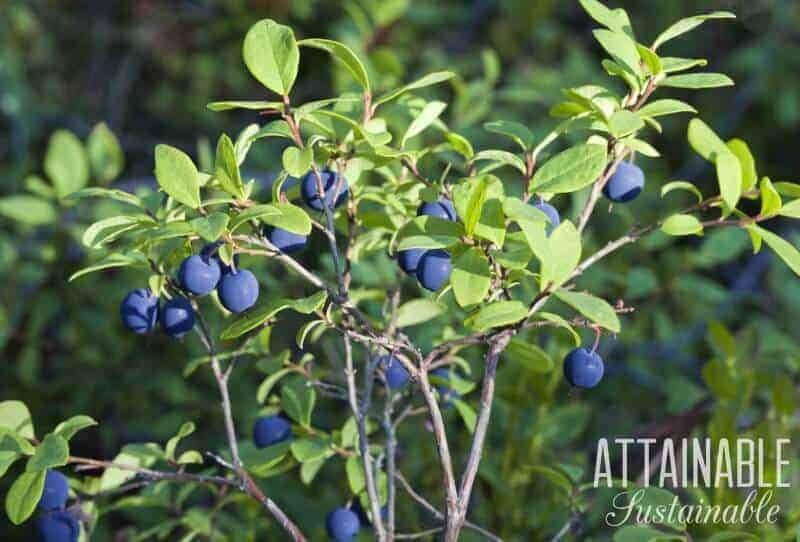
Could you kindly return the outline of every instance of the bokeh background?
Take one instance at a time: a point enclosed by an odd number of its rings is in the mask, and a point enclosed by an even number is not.
[[[114,183],[123,188],[152,184],[153,146],[164,141],[188,151],[202,163],[222,130],[233,135],[251,122],[264,122],[255,112],[212,113],[204,105],[218,99],[262,99],[264,90],[246,71],[240,55],[242,37],[252,23],[267,16],[292,25],[299,37],[330,37],[347,43],[367,57],[377,87],[386,89],[430,71],[451,69],[461,77],[432,92],[451,103],[444,116],[450,128],[471,138],[479,149],[506,145],[481,128],[486,120],[516,120],[542,135],[554,124],[547,114],[565,87],[609,80],[598,64],[603,54],[590,33],[594,26],[576,2],[514,0],[434,1],[392,0],[156,0],[122,1],[0,0],[0,196],[25,192],[32,174],[42,175],[42,161],[51,132],[64,127],[84,139],[98,122],[105,122],[118,137],[125,154],[125,167]],[[678,240],[655,236],[594,268],[581,283],[609,299],[623,298],[638,310],[624,319],[624,334],[601,345],[609,373],[601,388],[588,394],[571,393],[556,375],[531,374],[510,365],[499,376],[499,400],[471,518],[511,540],[546,540],[572,517],[576,524],[565,540],[608,540],[614,533],[601,525],[602,496],[593,495],[583,514],[557,484],[525,467],[563,463],[585,482],[597,438],[643,434],[797,436],[795,405],[800,357],[796,322],[800,316],[800,280],[766,250],[754,257],[745,232],[722,230],[704,237]],[[104,212],[102,203],[83,206],[58,206],[58,218],[47,224],[31,224],[0,208],[0,399],[24,399],[40,428],[51,428],[72,414],[86,413],[102,422],[73,440],[74,454],[110,459],[124,443],[167,439],[185,419],[195,420],[200,430],[191,437],[197,449],[214,449],[223,440],[214,383],[205,370],[184,378],[183,370],[197,350],[159,336],[142,339],[124,332],[116,317],[119,300],[145,277],[110,270],[67,283],[68,276],[94,258],[80,244],[81,229]],[[798,181],[800,116],[800,4],[792,0],[650,0],[609,3],[628,9],[638,36],[650,41],[673,20],[719,8],[737,12],[738,20],[714,22],[670,45],[670,55],[708,58],[711,70],[730,74],[736,87],[671,95],[688,100],[724,138],[743,137],[756,155],[759,173],[778,181]],[[608,215],[603,208],[594,222],[599,240],[665,214],[658,186],[676,178],[714,186],[713,172],[689,150],[685,135],[686,118],[670,118],[651,140],[663,156],[641,162],[648,176],[648,190],[635,206]],[[288,512],[319,539],[325,513],[347,497],[341,466],[326,466],[310,488],[293,471],[265,482]],[[440,499],[433,441],[422,422],[401,431],[400,466],[435,503]],[[323,55],[304,50],[294,96],[297,104],[348,89],[349,82]],[[144,506],[103,516],[95,540],[129,540],[137,530],[181,511]],[[258,413],[254,392],[265,375],[241,370],[231,384],[240,429],[246,433]],[[280,168],[280,146],[256,145],[246,163],[251,176],[269,180]],[[800,493],[789,491],[777,495],[784,509],[780,526],[758,532],[762,540],[780,539],[800,519]],[[400,497],[400,529],[417,530],[429,524],[410,499]],[[261,275],[266,295],[283,295],[293,287],[283,275]],[[0,517],[0,540],[31,540],[30,526],[12,528]],[[274,530],[254,513],[239,540]],[[275,353],[294,343],[290,325],[272,332]],[[776,219],[767,226],[792,238],[791,225]],[[740,494],[722,491],[706,497],[734,503]],[[575,212],[567,199],[557,202],[565,215]],[[564,347],[541,342],[554,356]],[[411,328],[410,333],[424,340],[426,330]],[[478,355],[465,356],[477,368]]]

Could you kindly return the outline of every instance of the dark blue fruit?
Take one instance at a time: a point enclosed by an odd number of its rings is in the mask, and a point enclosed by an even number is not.
[[[385,356],[381,358],[380,365],[384,372],[384,376],[389,387],[393,389],[397,389],[406,385],[410,379],[410,376],[408,372],[401,362],[395,356]]]
[[[257,301],[259,294],[259,284],[253,273],[248,270],[243,269],[239,269],[235,272],[232,272],[223,276],[218,286],[218,293],[220,301],[225,308],[230,311],[236,313],[242,312],[252,307]]]
[[[441,286],[447,282],[452,271],[452,265],[449,254],[445,251],[440,249],[428,250],[420,259],[417,268],[416,274],[418,280],[422,286],[431,291],[437,291]]]
[[[584,348],[578,348],[571,351],[566,357],[564,361],[564,375],[566,379],[572,386],[586,389],[593,388],[598,385],[602,378],[604,373],[604,364],[602,359],[596,352],[592,352]]]
[[[603,193],[610,201],[621,203],[629,201],[637,197],[644,187],[645,179],[643,171],[633,163],[623,161],[619,165],[614,173],[606,184],[603,189]]]
[[[46,473],[44,489],[37,506],[42,510],[49,511],[65,508],[64,507],[68,498],[69,487],[67,478],[63,474],[56,470],[48,469]]]
[[[560,224],[560,217],[556,208],[547,202],[540,201],[532,204],[534,207],[546,215],[549,220],[549,223],[546,227],[547,236]]]
[[[201,249],[200,255],[207,258],[213,258],[218,262],[222,274],[228,274],[231,270],[231,266],[225,264],[219,256],[218,251],[223,244],[223,242],[220,241],[207,245]],[[234,265],[238,268],[239,262],[239,254],[235,254],[233,258]]]
[[[343,178],[338,196],[334,204],[334,194],[339,177],[338,173],[328,170],[322,170],[320,174],[325,195],[324,200],[324,204],[329,207],[338,207],[346,201],[348,196],[348,187],[347,180]],[[301,195],[306,204],[313,209],[320,211],[324,210],[322,198],[318,188],[317,177],[314,171],[310,171],[303,180],[301,186]]]
[[[54,511],[41,514],[36,521],[36,527],[43,542],[77,542],[80,535],[80,525],[77,518],[64,511]]]
[[[193,329],[195,322],[195,312],[189,300],[183,297],[175,297],[165,303],[162,309],[160,318],[162,328],[166,334],[176,338],[182,337]]]
[[[291,426],[287,420],[281,416],[274,415],[259,418],[254,426],[253,433],[253,438],[255,443],[258,448],[263,448],[287,440],[292,437]]]
[[[452,201],[442,195],[437,202],[423,202],[419,207],[417,211],[417,216],[432,216],[447,220],[456,221],[458,217]]]
[[[425,249],[409,249],[398,252],[398,262],[402,270],[408,274],[412,274],[416,273],[419,261],[426,251]]]
[[[138,334],[145,334],[150,332],[155,328],[158,317],[158,310],[159,298],[153,294],[150,289],[143,288],[131,291],[124,299],[120,306],[120,311],[123,323],[128,329]]]
[[[359,499],[355,499],[350,506],[349,509],[357,515],[361,524],[362,528],[370,527],[372,524],[367,513],[363,507]],[[382,521],[386,521],[388,517],[388,504],[384,504],[380,509],[380,513]]]
[[[217,285],[222,274],[221,263],[217,256],[192,255],[184,259],[179,269],[178,278],[183,288],[193,294],[200,296],[210,293]]]
[[[358,533],[360,526],[360,522],[358,516],[352,511],[347,508],[341,507],[335,509],[327,516],[326,523],[327,532],[330,538],[335,542],[349,542],[355,539]]]
[[[281,228],[275,227],[271,229],[268,235],[270,242],[283,252],[289,254],[302,250],[305,246],[307,241],[307,236],[302,235],[290,232]]]

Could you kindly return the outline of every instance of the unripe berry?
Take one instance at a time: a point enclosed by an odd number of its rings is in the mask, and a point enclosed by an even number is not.
[[[130,330],[138,334],[145,334],[150,332],[155,328],[158,318],[158,312],[159,298],[149,289],[143,288],[130,291],[120,305],[120,311],[123,324]]]
[[[234,313],[239,313],[245,311],[255,305],[259,295],[259,284],[253,273],[248,270],[238,268],[236,272],[232,272],[223,276],[218,286],[218,293],[220,301],[225,308]]]

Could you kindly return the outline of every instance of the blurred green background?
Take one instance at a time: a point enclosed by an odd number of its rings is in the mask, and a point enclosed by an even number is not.
[[[263,99],[263,89],[248,75],[240,57],[241,41],[250,24],[266,16],[292,25],[298,37],[329,37],[343,41],[367,57],[378,87],[386,88],[429,71],[451,69],[461,77],[436,92],[451,103],[444,117],[453,130],[470,137],[479,149],[504,145],[481,127],[488,120],[517,120],[542,135],[554,124],[547,114],[565,87],[609,80],[598,64],[603,54],[590,33],[594,25],[575,2],[515,0],[433,1],[389,0],[317,1],[310,0],[40,1],[0,0],[0,195],[9,196],[31,187],[30,174],[42,175],[42,162],[50,133],[64,127],[84,139],[98,122],[105,122],[120,139],[126,163],[114,186],[129,188],[152,183],[153,146],[164,141],[190,152],[200,160],[221,131],[233,134],[261,118],[254,112],[211,113],[204,105],[219,98]],[[596,438],[664,431],[678,438],[687,434],[798,436],[794,404],[797,382],[800,360],[795,322],[800,315],[800,281],[767,251],[753,257],[745,232],[721,230],[697,239],[652,238],[609,259],[582,279],[582,285],[611,300],[622,298],[638,310],[625,318],[623,335],[601,344],[609,376],[592,394],[570,393],[556,375],[538,375],[500,366],[498,406],[470,518],[510,540],[549,540],[571,516],[577,520],[564,540],[609,540],[614,533],[602,526],[603,495],[571,499],[553,483],[523,467],[558,463],[591,470]],[[66,278],[93,258],[80,244],[81,229],[104,212],[101,205],[61,206],[51,224],[32,224],[0,215],[0,349],[0,399],[24,399],[39,427],[49,429],[72,414],[86,413],[102,423],[73,440],[74,454],[110,459],[124,443],[168,439],[187,418],[202,428],[190,438],[198,449],[215,449],[222,440],[215,385],[205,370],[184,379],[182,371],[196,348],[157,336],[140,339],[122,331],[116,307],[126,291],[146,280],[132,272],[105,271],[68,284]],[[638,35],[649,41],[675,19],[716,9],[734,10],[738,20],[714,23],[670,45],[670,55],[708,58],[710,70],[730,74],[736,87],[674,95],[692,103],[721,136],[747,139],[763,174],[777,181],[797,181],[800,110],[800,3],[790,0],[648,0],[610,3],[628,9]],[[668,120],[652,141],[663,157],[641,162],[649,178],[646,193],[633,207],[597,212],[592,235],[597,245],[637,222],[650,223],[676,201],[660,201],[658,187],[673,178],[713,183],[713,175],[685,144],[685,118]],[[309,488],[292,472],[264,482],[279,503],[319,540],[325,513],[349,497],[338,466],[327,466]],[[415,422],[401,430],[400,468],[433,503],[441,503],[433,442],[423,423]],[[320,54],[304,50],[294,97],[297,104],[347,90],[350,83]],[[143,508],[104,516],[94,540],[119,540],[178,511]],[[246,435],[258,412],[254,394],[263,376],[240,370],[231,384],[240,431]],[[757,531],[762,540],[784,539],[800,518],[800,494],[789,490],[777,496],[784,509],[780,525]],[[280,169],[280,146],[256,145],[245,167],[252,176],[268,178]],[[418,530],[429,524],[429,518],[400,492],[400,531]],[[273,267],[261,280],[268,295],[286,292],[288,279]],[[1,540],[30,540],[30,526],[13,528],[0,518]],[[246,521],[251,532],[276,533],[256,509]],[[273,345],[291,346],[296,326],[273,331]],[[712,360],[736,360],[722,377],[708,367]],[[735,502],[741,495],[725,491],[705,497],[718,502]],[[553,356],[564,352],[564,342],[540,340]],[[453,431],[466,447],[467,435],[452,413]],[[775,220],[767,226],[792,237],[788,224]],[[571,200],[557,201],[564,214],[574,214]],[[427,330],[411,328],[409,333],[424,340]],[[478,368],[478,351],[465,357]],[[331,414],[332,427],[344,420]]]

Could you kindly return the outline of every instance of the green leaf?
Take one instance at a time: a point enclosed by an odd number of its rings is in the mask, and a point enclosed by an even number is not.
[[[616,62],[624,67],[630,73],[637,76],[641,75],[640,63],[641,59],[635,41],[625,33],[603,29],[593,31],[595,38]]]
[[[118,140],[105,123],[99,123],[94,127],[87,140],[87,147],[88,157],[94,177],[103,184],[110,182],[120,174],[124,167],[124,155]]]
[[[800,199],[795,199],[783,205],[780,210],[779,215],[794,218],[800,218]]]
[[[494,162],[497,167],[501,165],[507,165],[513,167],[519,171],[524,175],[526,172],[526,166],[524,161],[516,155],[508,151],[496,150],[485,150],[477,153],[472,160],[475,161],[488,160]]]
[[[102,260],[94,264],[81,269],[72,274],[68,280],[70,282],[80,277],[89,273],[105,269],[138,265],[149,268],[149,265],[146,258],[140,252],[132,252],[128,254],[113,253]]]
[[[160,449],[154,450],[151,447],[156,445],[143,445],[132,444],[125,446],[121,452],[112,460],[113,463],[132,467],[142,467],[146,468],[152,465],[161,456]],[[105,491],[118,487],[136,476],[136,472],[129,469],[123,469],[112,467],[106,469],[101,476],[98,491]]]
[[[428,74],[419,79],[400,88],[389,92],[377,99],[374,104],[376,107],[397,98],[406,93],[421,88],[433,85],[449,80],[455,76],[454,72],[446,71],[441,71]]]
[[[474,433],[477,420],[477,415],[474,409],[468,404],[462,400],[458,399],[451,399],[462,420],[470,433]]]
[[[6,498],[6,512],[9,519],[13,524],[18,525],[22,523],[31,516],[34,511],[43,492],[46,473],[45,471],[35,471],[33,472],[26,472],[19,476],[8,491]]]
[[[676,214],[667,218],[661,226],[661,230],[668,235],[681,236],[695,234],[702,235],[703,227],[698,218],[693,215],[685,214]]]
[[[195,231],[200,237],[209,242],[213,242],[217,241],[225,230],[228,224],[229,218],[227,214],[219,212],[214,212],[207,216],[203,216],[193,219],[190,223]]]
[[[0,428],[6,428],[17,433],[21,436],[30,439],[35,438],[34,427],[33,421],[30,412],[24,402],[13,400],[0,402]]]
[[[276,226],[293,233],[308,236],[311,232],[312,226],[311,219],[304,209],[298,206],[288,203],[276,203],[271,206],[278,211],[280,214],[268,213],[259,213],[258,218],[261,222],[272,226]]]
[[[616,531],[613,538],[613,542],[661,542],[678,541],[685,542],[685,537],[676,534],[672,534],[649,527],[643,527],[630,525]]]
[[[645,156],[652,157],[659,157],[660,153],[646,141],[634,138],[635,137],[629,137],[619,140],[628,148]]]
[[[245,199],[245,194],[244,187],[239,168],[239,164],[233,142],[227,134],[222,134],[219,139],[216,150],[215,169],[214,174],[223,190],[230,194],[235,198],[240,199]]]
[[[542,212],[533,206],[515,197],[505,197],[502,206],[504,214],[510,219],[516,221],[526,221],[534,223],[543,222],[549,222],[549,218]]]
[[[716,156],[715,162],[717,175],[721,196],[725,204],[731,209],[735,208],[740,198],[742,182],[741,176],[742,172],[741,166],[736,156],[729,152],[725,152]]]
[[[629,135],[644,127],[644,121],[635,113],[624,109],[616,112],[612,115],[608,123],[610,132],[614,137],[618,139]]]
[[[467,139],[455,132],[449,132],[445,134],[445,138],[455,151],[463,156],[468,161],[473,159],[475,153],[471,144]]]
[[[535,373],[546,373],[551,371],[554,367],[554,363],[552,359],[546,352],[536,345],[523,339],[518,337],[512,338],[503,354],[504,358],[510,363],[519,364],[525,369]]]
[[[182,424],[177,434],[169,439],[165,448],[165,453],[168,460],[175,461],[175,452],[177,447],[181,440],[195,432],[196,427],[194,423],[189,421]]]
[[[262,220],[269,216],[279,216],[283,213],[276,205],[270,204],[263,204],[250,207],[241,212],[232,219],[229,225],[229,229],[232,233],[241,226],[251,220]]]
[[[9,468],[25,453],[24,444],[27,444],[31,449],[27,451],[32,452],[32,446],[15,433],[9,431],[8,429],[0,428],[0,478],[5,475]]]
[[[228,340],[236,338],[260,326],[283,310],[291,309],[302,314],[309,314],[321,307],[327,298],[327,292],[319,291],[311,296],[299,299],[276,299],[260,304],[231,324],[221,333],[221,340]]]
[[[404,148],[407,141],[424,131],[427,128],[438,118],[447,106],[446,102],[437,101],[433,101],[427,103],[419,114],[410,124],[402,138],[400,147]]]
[[[365,487],[365,483],[363,463],[360,457],[354,455],[349,457],[346,462],[346,473],[350,490],[353,495],[358,495]]]
[[[705,67],[709,62],[705,59],[671,57],[661,57],[662,65],[664,72],[671,73],[683,71],[697,67]]]
[[[649,117],[653,118],[680,113],[697,113],[696,109],[691,105],[679,100],[671,99],[656,100],[643,106],[638,112],[640,116]]]
[[[42,442],[37,448],[35,453],[28,461],[26,467],[26,471],[30,472],[37,471],[43,471],[50,468],[66,465],[69,458],[69,447],[67,441],[63,436],[53,433],[45,436]]]
[[[510,301],[497,301],[484,306],[468,318],[465,324],[473,328],[478,331],[484,331],[493,328],[505,326],[513,324],[522,320],[527,316],[528,310],[527,306],[519,301],[514,300]]]
[[[684,190],[692,192],[696,197],[699,203],[703,201],[703,196],[699,189],[693,184],[687,181],[672,181],[662,186],[660,194],[662,198],[667,194],[675,190]]]
[[[61,423],[55,428],[54,432],[62,437],[67,441],[68,441],[78,432],[83,429],[93,426],[98,425],[94,419],[85,415],[77,415],[79,416],[74,416]]]
[[[83,244],[90,248],[98,248],[105,244],[113,241],[123,234],[127,232],[145,227],[153,226],[155,224],[152,219],[144,215],[129,216],[125,215],[118,215],[101,220],[90,225],[84,232],[82,239]]]
[[[624,10],[620,9],[611,10],[602,3],[597,0],[579,0],[582,7],[589,15],[592,19],[613,31],[631,33],[631,25],[628,16]]]
[[[332,55],[354,78],[363,88],[367,93],[371,92],[370,84],[367,71],[363,64],[354,51],[344,44],[336,41],[324,39],[306,39],[298,41],[298,45],[320,49],[325,51]]]
[[[315,328],[322,324],[326,324],[324,320],[312,320],[305,323],[298,331],[295,338],[296,343],[299,349],[303,349],[308,334],[312,332],[314,328]]]
[[[282,155],[282,163],[285,170],[291,175],[298,178],[304,175],[311,167],[313,159],[313,150],[310,146],[300,150],[298,147],[290,146],[285,149]]]
[[[557,154],[551,158],[540,168],[535,173],[530,183],[529,192],[561,193],[574,192],[592,183],[602,174],[606,164],[606,150],[604,146],[592,144],[581,144],[568,149]]]
[[[775,215],[780,212],[782,205],[781,197],[775,189],[768,178],[763,178],[760,185],[761,207],[760,216],[767,217]]]
[[[488,293],[491,283],[491,276],[489,263],[480,248],[474,247],[465,251],[453,260],[453,269],[450,280],[456,300],[461,307],[470,307],[483,301]]]
[[[704,122],[698,118],[694,118],[689,122],[688,129],[688,140],[693,149],[704,158],[713,163],[717,155],[731,152],[730,151],[724,141]]]
[[[398,307],[396,326],[402,328],[420,324],[431,320],[437,317],[444,312],[444,307],[432,299],[427,298],[411,299]]]
[[[507,136],[513,140],[520,146],[523,151],[529,150],[532,144],[534,137],[527,127],[517,122],[511,121],[494,121],[483,124],[485,130]]]
[[[659,47],[666,42],[692,30],[707,20],[712,19],[718,19],[735,18],[734,13],[723,11],[716,11],[711,13],[682,19],[672,24],[656,38],[651,47],[654,52]]]
[[[288,416],[304,427],[311,427],[311,418],[316,398],[316,394],[314,388],[303,378],[297,377],[289,380],[282,385],[281,392],[281,403],[282,407]]]
[[[565,220],[546,237],[544,223],[533,224],[526,222],[519,222],[520,226],[532,250],[541,263],[541,277],[540,282],[543,288],[547,286],[558,287],[570,278],[573,272],[579,263],[582,250],[580,234],[571,221]]]
[[[553,294],[559,299],[576,310],[590,320],[614,333],[618,333],[621,328],[620,322],[616,313],[612,306],[602,299],[585,293],[558,290]]]
[[[747,144],[742,139],[734,138],[727,142],[726,145],[730,151],[738,158],[742,171],[742,192],[747,192],[754,188],[758,180],[754,158]]]
[[[206,107],[210,110],[216,112],[224,111],[234,109],[261,110],[282,110],[284,104],[282,102],[272,101],[219,101],[208,103]]]
[[[293,440],[290,446],[291,451],[293,455],[299,462],[303,463],[317,461],[326,456],[330,451],[330,446],[328,442],[318,437],[306,437]]]
[[[636,45],[638,53],[647,67],[651,75],[655,76],[661,74],[663,71],[663,65],[659,56],[652,50],[638,43]]]
[[[163,144],[158,144],[155,150],[155,176],[162,189],[175,200],[191,208],[198,208],[201,204],[199,188],[199,177],[197,169],[189,156],[179,149]]]
[[[573,338],[575,347],[581,346],[582,340],[579,334],[569,322],[559,315],[547,312],[537,312],[535,317],[550,322],[569,331]]]
[[[259,386],[256,396],[258,403],[263,404],[276,384],[285,376],[294,371],[290,368],[281,368],[268,376]]]
[[[660,86],[676,88],[693,89],[716,88],[720,87],[733,86],[734,82],[731,78],[724,74],[720,73],[704,72],[706,73],[696,73],[668,76],[659,83]]]
[[[773,384],[772,389],[773,404],[776,411],[785,416],[789,416],[795,412],[795,399],[794,386],[792,380],[785,375],[779,375]]]
[[[459,216],[463,219],[465,234],[471,237],[474,233],[479,221],[487,195],[489,176],[481,176],[476,178],[470,178],[460,184],[453,190],[454,204]]]
[[[69,194],[86,186],[89,180],[89,163],[85,148],[79,139],[72,133],[66,130],[58,130],[50,137],[44,161],[44,170],[54,187],[59,198],[64,198]]]
[[[58,217],[56,209],[49,201],[33,196],[22,194],[0,197],[0,214],[17,221],[33,226],[51,223],[56,221]]]
[[[297,75],[299,62],[299,49],[291,28],[277,23],[270,19],[263,19],[252,26],[247,33],[243,45],[243,58],[248,69],[255,78],[267,88],[280,95],[288,95],[295,81]]]
[[[800,253],[792,244],[770,231],[755,225],[750,226],[767,244],[796,274],[800,275]]]
[[[459,223],[431,216],[419,216],[412,220],[403,227],[398,234],[398,245],[397,250],[404,250],[414,248],[432,249],[437,248],[445,248],[458,242],[464,233],[464,227]]]
[[[92,197],[96,197],[112,199],[118,201],[140,208],[145,208],[141,199],[135,195],[118,189],[109,189],[97,187],[88,187],[72,193],[65,198],[67,200],[74,200]]]

